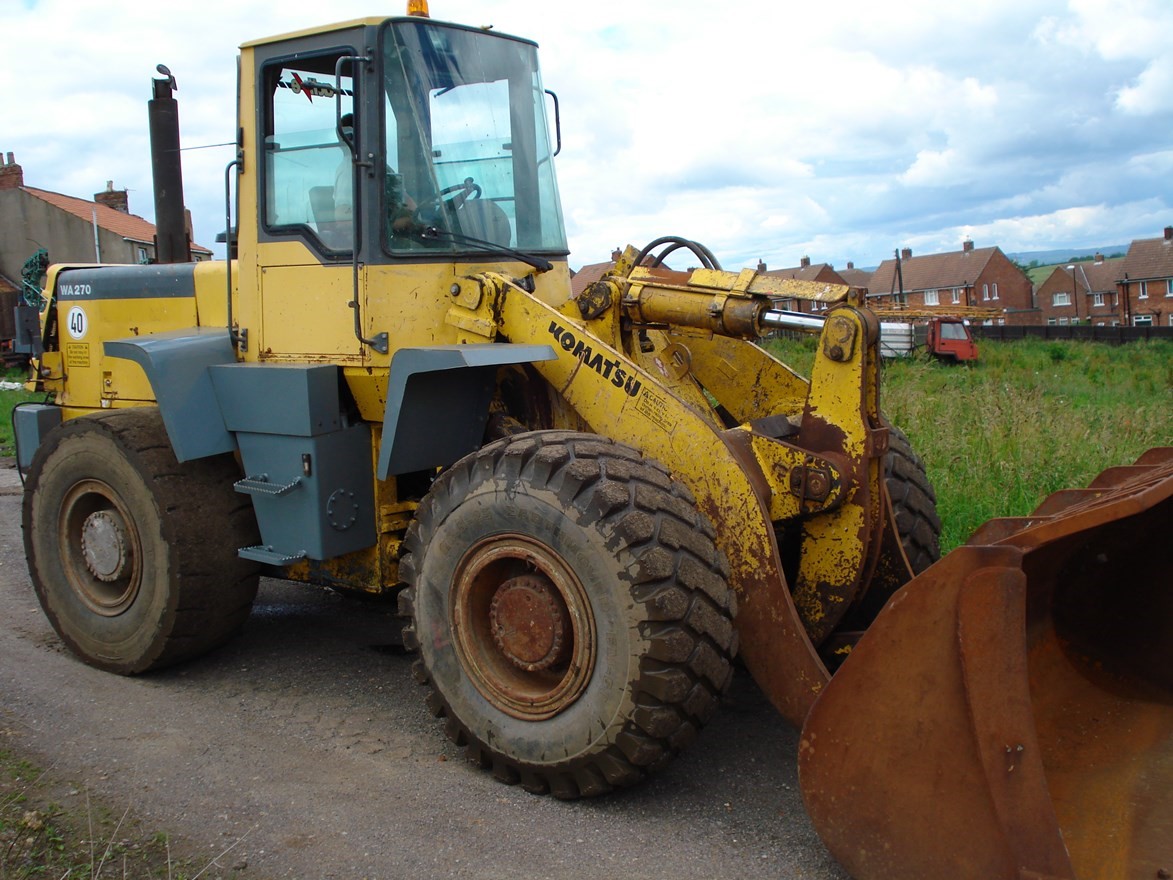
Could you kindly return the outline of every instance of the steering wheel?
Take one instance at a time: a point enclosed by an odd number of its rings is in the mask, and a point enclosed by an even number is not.
[[[445,187],[433,198],[417,206],[412,218],[413,224],[428,226],[440,225],[441,216],[445,212],[455,212],[469,199],[479,199],[482,194],[482,187],[470,177],[460,183]]]

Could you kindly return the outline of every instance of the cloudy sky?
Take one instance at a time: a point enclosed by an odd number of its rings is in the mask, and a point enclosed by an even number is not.
[[[431,0],[432,17],[523,35],[541,44],[544,83],[561,97],[564,149],[557,162],[574,266],[606,259],[613,247],[675,233],[705,243],[728,269],[764,260],[773,268],[796,266],[802,256],[836,265],[874,266],[900,246],[927,253],[959,248],[964,237],[1011,252],[1110,245],[1156,236],[1173,221],[1173,4],[1170,0],[835,0],[831,2],[674,0]],[[130,191],[131,212],[154,219],[145,108],[156,63],[166,63],[178,79],[186,196],[200,243],[210,246],[223,226],[223,172],[232,148],[189,149],[233,139],[236,46],[245,40],[349,18],[402,12],[405,0],[374,8],[368,0],[245,0],[131,4],[77,0],[0,0],[0,153],[14,152],[28,185],[88,198],[110,181]]]

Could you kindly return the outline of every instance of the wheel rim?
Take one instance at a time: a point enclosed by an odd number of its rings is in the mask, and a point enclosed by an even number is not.
[[[112,618],[123,613],[135,602],[141,582],[141,541],[132,517],[115,491],[105,483],[94,479],[77,483],[66,495],[61,506],[58,531],[60,557],[67,578],[75,594],[92,612]]]
[[[450,604],[454,644],[462,666],[479,693],[500,711],[522,720],[541,720],[552,717],[573,704],[585,690],[591,678],[596,651],[594,621],[586,591],[572,569],[556,552],[539,542],[517,533],[483,540],[467,551],[456,567]]]

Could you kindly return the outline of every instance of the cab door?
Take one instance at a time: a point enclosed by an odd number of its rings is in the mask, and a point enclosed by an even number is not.
[[[357,203],[355,151],[359,133],[354,62],[343,60],[338,77],[338,61],[357,55],[345,31],[274,44],[268,58],[260,59],[257,79],[260,144],[259,222],[256,265],[261,324],[254,332],[259,359],[298,362],[326,361],[347,365],[363,364],[365,349],[355,333],[355,254],[358,247],[355,220]],[[361,29],[351,33],[354,44],[361,45]]]

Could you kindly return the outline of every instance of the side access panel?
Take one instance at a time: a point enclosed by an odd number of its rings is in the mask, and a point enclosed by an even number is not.
[[[225,427],[236,436],[247,477],[236,484],[236,490],[251,497],[262,536],[261,546],[241,549],[241,556],[268,564],[287,565],[301,559],[325,560],[373,546],[377,541],[370,427],[364,423],[348,425],[343,417],[339,367],[331,365],[263,365],[235,363],[211,367],[209,372]]]

